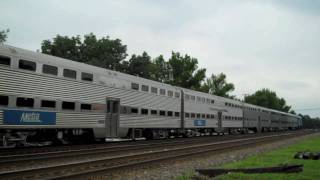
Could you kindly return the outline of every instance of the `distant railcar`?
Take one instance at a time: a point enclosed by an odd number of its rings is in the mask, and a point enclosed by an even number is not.
[[[273,110],[225,98],[170,85],[118,72],[89,65],[65,59],[0,44],[0,137],[1,146],[14,146],[18,144],[23,145],[42,142],[59,142],[63,143],[80,140],[89,141],[94,139],[117,138],[129,138],[144,137],[149,139],[164,138],[171,136],[193,136],[199,134],[207,134],[249,130],[262,131],[299,128],[301,124],[300,117],[294,115]]]

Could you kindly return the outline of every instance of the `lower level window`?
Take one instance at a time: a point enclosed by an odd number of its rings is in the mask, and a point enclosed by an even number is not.
[[[41,107],[48,108],[55,108],[56,106],[56,102],[55,101],[43,100],[41,102]]]
[[[8,96],[4,96],[0,95],[0,105],[5,106],[7,106],[9,102],[9,97]]]
[[[67,110],[74,110],[75,108],[75,103],[73,102],[69,102],[63,101],[62,104],[62,109]]]
[[[81,110],[91,110],[92,109],[92,105],[90,104],[81,104],[81,108],[80,106]]]
[[[34,105],[34,100],[35,99],[31,98],[18,97],[16,102],[16,106],[21,107],[33,107]]]

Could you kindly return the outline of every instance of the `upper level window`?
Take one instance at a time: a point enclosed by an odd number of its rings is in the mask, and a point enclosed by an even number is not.
[[[185,95],[185,99],[188,100],[190,99],[190,95],[186,94]]]
[[[131,108],[131,113],[137,114],[138,113],[138,109],[136,108]]]
[[[168,91],[168,96],[171,97],[173,97],[173,91],[168,90],[170,91]]]
[[[81,79],[85,81],[93,81],[93,74],[82,72],[81,75]]]
[[[197,114],[197,118],[200,118],[202,116],[199,114]]]
[[[81,104],[80,109],[83,110],[91,110],[92,109],[92,105],[90,104]]]
[[[193,101],[195,101],[195,96],[190,96],[190,99]]]
[[[180,113],[179,112],[175,112],[175,117],[179,117],[180,115]]]
[[[160,89],[160,93],[161,95],[165,95],[166,94],[166,90],[164,89]]]
[[[135,90],[139,90],[139,84],[135,83],[131,83],[131,89]]]
[[[151,93],[153,93],[157,94],[158,91],[156,87],[151,87]]]
[[[195,118],[195,113],[191,113],[191,118]]]
[[[175,92],[175,96],[176,98],[180,98],[180,93],[179,92]]]
[[[201,117],[203,118],[206,118],[206,115],[204,114],[203,113]]]
[[[48,65],[44,64],[42,70],[43,73],[48,74],[54,75],[58,75],[58,68],[55,66]]]
[[[1,56],[0,57],[0,65],[5,65],[10,66],[11,62],[11,59],[9,57]]]
[[[34,105],[34,99],[32,98],[28,98],[18,97],[16,102],[16,106],[21,107],[33,107]]]
[[[160,116],[165,116],[165,111],[160,110],[159,112]]]
[[[172,111],[168,111],[167,114],[167,116],[173,116],[173,112]]]
[[[206,99],[206,103],[209,104],[210,104],[210,99]]]
[[[73,78],[71,79],[76,79],[76,71],[74,70],[68,69],[64,69],[63,74],[64,77]]]
[[[141,109],[141,114],[146,115],[148,115],[148,109]]]
[[[149,91],[149,86],[145,85],[142,85],[141,90],[147,92]]]
[[[206,99],[203,97],[201,99],[203,104],[204,102],[205,104]]]
[[[56,102],[54,101],[46,100],[42,100],[41,103],[41,107],[48,108],[55,108],[56,106]]]
[[[211,104],[214,104],[214,100],[211,100]]]
[[[212,114],[211,113],[210,118],[214,119],[214,114]]]
[[[75,108],[75,103],[73,102],[69,102],[63,101],[62,104],[62,109],[67,110],[74,110]]]
[[[9,103],[9,97],[7,96],[0,95],[0,105],[5,106],[7,106]]]
[[[36,71],[36,63],[34,62],[20,59],[19,62],[19,68],[22,69],[32,71]]]
[[[197,95],[197,102],[200,102],[201,101],[201,97],[198,97]]]
[[[157,115],[157,110],[151,110],[151,114],[153,115]]]
[[[185,113],[185,117],[188,118],[190,117],[190,114],[189,113]]]

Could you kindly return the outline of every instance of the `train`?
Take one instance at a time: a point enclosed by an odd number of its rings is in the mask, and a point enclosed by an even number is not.
[[[46,142],[57,143],[98,140],[102,141],[123,138],[134,139],[138,138],[153,139],[183,136],[187,137],[200,135],[210,135],[219,133],[246,132],[250,131],[257,132],[294,129],[300,128],[302,124],[300,117],[295,115],[257,106],[240,101],[213,95],[167,84],[139,77],[70,60],[2,44],[0,50],[0,147],[12,147]]]

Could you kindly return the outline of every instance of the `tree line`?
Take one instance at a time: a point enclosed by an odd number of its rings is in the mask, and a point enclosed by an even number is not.
[[[206,78],[206,69],[198,67],[198,59],[189,55],[173,51],[167,60],[161,55],[153,58],[145,51],[141,54],[132,54],[130,57],[127,53],[127,45],[124,45],[120,39],[112,39],[108,36],[98,38],[92,33],[83,36],[83,38],[79,36],[65,36],[57,35],[52,39],[43,40],[41,44],[41,52],[47,54],[72,60],[100,67],[114,70],[141,77],[168,84],[229,98],[238,99],[230,94],[235,88],[234,84],[227,82],[225,73],[213,74]],[[245,97],[243,101],[252,104],[289,113],[296,114],[288,104],[287,106],[285,99],[277,96],[276,92],[269,89],[265,88]],[[6,42],[8,30],[0,31],[0,43]],[[301,114],[307,122],[311,118]],[[314,121],[318,122],[319,118]]]

